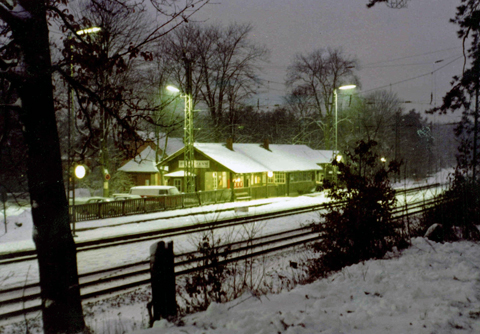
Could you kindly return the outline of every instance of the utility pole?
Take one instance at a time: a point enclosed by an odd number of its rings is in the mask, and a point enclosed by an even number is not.
[[[103,197],[109,197],[109,181],[111,177],[108,170],[109,163],[108,146],[108,136],[107,138],[108,122],[107,112],[103,105],[105,102],[105,93],[107,78],[107,74],[105,70],[101,70],[101,76],[102,90],[100,94],[102,102],[101,109],[101,115],[102,119],[101,122],[102,128],[101,151],[101,160],[103,180]],[[109,34],[105,31],[103,31],[102,38],[101,50],[104,59],[108,59],[108,38]]]
[[[472,172],[473,182],[477,181],[476,180],[477,157],[477,148],[478,126],[478,120],[479,98],[479,77],[478,72],[477,70],[476,91],[476,98],[474,116],[474,128],[473,149],[473,174]]]
[[[186,74],[185,108],[184,133],[184,174],[184,193],[190,193],[195,192],[194,160],[195,162],[194,151],[194,139],[193,116],[192,87],[192,71],[191,66],[192,62],[191,55],[188,51],[184,55],[183,59],[185,64]]]

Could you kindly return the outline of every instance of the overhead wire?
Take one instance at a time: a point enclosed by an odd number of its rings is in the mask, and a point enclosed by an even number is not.
[[[364,93],[377,90],[384,88],[389,87],[410,81],[430,75],[431,75],[451,64],[459,59],[463,58],[463,55],[457,57],[451,61],[440,67],[436,69],[426,73],[410,78],[406,79],[396,82],[381,86],[371,89],[363,91],[363,93]]]
[[[446,51],[459,49],[461,47],[452,47],[448,48],[419,54],[401,57],[390,59],[388,60],[370,63],[363,65],[362,68],[392,67],[425,65],[432,63],[430,62],[410,64],[395,64],[389,65],[369,66],[373,65],[391,62],[393,61],[406,59],[428,55]],[[363,93],[369,92],[388,87],[415,80],[435,73],[463,57],[463,55],[454,57],[454,59],[439,67],[433,70],[417,76],[381,86],[364,91]],[[285,85],[282,83],[270,80],[259,78],[260,81],[281,85]],[[269,90],[284,92],[284,90],[269,87]],[[266,65],[272,67],[281,67],[285,68],[287,66],[273,65]]]
[[[394,61],[399,60],[418,57],[431,54],[442,52],[455,49],[461,49],[461,47],[450,47],[452,48],[443,49],[429,52],[420,54],[407,56],[395,58],[387,60],[364,64],[363,66],[385,63]]]

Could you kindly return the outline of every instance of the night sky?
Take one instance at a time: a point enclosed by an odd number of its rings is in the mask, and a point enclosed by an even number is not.
[[[257,0],[223,1],[213,0],[212,4],[206,6],[194,18],[202,22],[227,24],[231,22],[250,23],[254,26],[254,33],[251,37],[255,42],[266,45],[271,52],[270,63],[263,66],[264,89],[270,92],[261,96],[260,104],[272,108],[274,104],[281,103],[280,96],[284,95],[284,87],[285,71],[296,53],[306,54],[318,48],[341,47],[346,54],[356,56],[360,64],[358,71],[362,86],[358,93],[365,94],[381,88],[396,92],[401,100],[413,102],[405,105],[407,110],[414,108],[418,111],[423,111],[441,103],[441,99],[450,86],[451,76],[461,74],[463,64],[462,43],[456,36],[457,26],[448,21],[454,16],[460,0],[411,0],[405,9],[391,9],[380,3],[371,9],[366,8],[367,0]],[[455,119],[449,116],[450,122]]]

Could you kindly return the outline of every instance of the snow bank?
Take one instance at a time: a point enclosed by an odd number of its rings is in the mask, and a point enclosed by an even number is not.
[[[256,297],[245,295],[234,301],[224,304],[212,304],[206,311],[188,316],[184,319],[185,325],[179,328],[164,320],[156,322],[154,328],[136,332],[144,334],[179,333],[354,333],[480,333],[480,293],[479,274],[480,260],[479,256],[480,245],[469,242],[464,242],[441,244],[430,242],[422,238],[415,238],[412,243],[412,247],[399,254],[390,254],[390,259],[372,260],[348,267],[330,277],[308,285],[300,286],[286,293]]]

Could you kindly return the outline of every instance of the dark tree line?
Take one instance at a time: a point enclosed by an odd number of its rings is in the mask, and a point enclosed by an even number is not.
[[[450,21],[459,27],[458,36],[463,42],[464,56],[464,64],[462,73],[453,78],[452,87],[445,95],[441,106],[430,111],[432,113],[446,114],[448,112],[461,112],[461,120],[453,127],[457,142],[456,166],[448,189],[444,196],[445,201],[438,205],[437,209],[432,211],[433,223],[443,223],[445,239],[455,239],[457,235],[452,226],[459,226],[463,233],[463,237],[478,240],[480,236],[477,227],[480,216],[479,167],[480,157],[479,141],[480,71],[480,0],[461,0],[454,17]],[[380,2],[387,2],[387,0],[370,0],[367,6],[371,7]]]

